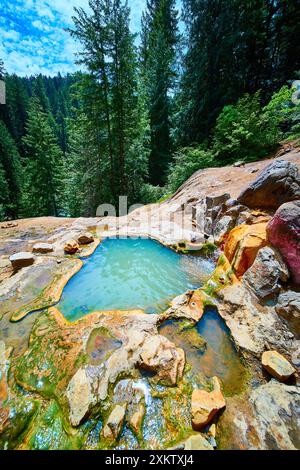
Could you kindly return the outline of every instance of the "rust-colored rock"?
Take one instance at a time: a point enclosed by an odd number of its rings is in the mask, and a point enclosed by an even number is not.
[[[252,225],[241,225],[233,229],[229,235],[224,250],[225,254],[231,265],[237,277],[240,277],[251,267],[255,260],[258,251],[267,244],[266,223],[260,223]]]
[[[65,244],[64,249],[65,253],[68,254],[75,254],[79,249],[79,247],[78,243],[74,240],[70,240]]]
[[[91,243],[95,240],[94,239],[93,235],[89,232],[83,232],[85,233],[81,233],[78,237],[77,240],[80,245],[90,244]]]
[[[205,390],[197,389],[193,390],[192,397],[191,409],[192,415],[192,425],[195,430],[200,430],[204,428],[213,418],[216,414],[226,406],[225,400],[221,390],[220,381],[216,376],[212,378],[213,385],[213,389],[210,393]]]

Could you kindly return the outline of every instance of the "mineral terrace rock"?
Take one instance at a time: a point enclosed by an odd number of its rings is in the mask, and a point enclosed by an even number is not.
[[[284,160],[276,160],[266,167],[250,185],[239,195],[238,200],[240,203],[252,208],[256,208],[277,209],[280,205],[293,200],[300,199],[300,180],[299,171],[296,165]]]
[[[64,249],[65,253],[70,254],[74,254],[79,250],[79,246],[77,242],[74,240],[70,240],[65,244]]]
[[[159,382],[165,385],[176,385],[177,381],[181,379],[182,377],[185,364],[185,355],[183,350],[175,347],[175,345],[162,335],[155,335],[157,336],[148,337],[143,344],[141,348],[139,364],[141,368],[149,371],[155,373]]]
[[[221,391],[220,383],[217,377],[212,377],[213,387],[213,391],[209,392],[199,389],[195,389],[192,394],[191,413],[192,411],[192,425],[194,430],[200,430],[208,424],[219,411],[223,409],[226,405],[224,397]]]
[[[280,354],[276,351],[265,351],[262,356],[262,364],[265,369],[274,377],[280,381],[286,381],[296,372],[292,365]]]
[[[229,234],[224,250],[225,255],[231,264],[237,277],[241,277],[252,265],[256,258],[258,251],[267,244],[266,237],[267,239],[266,230],[266,223],[258,223],[253,225],[241,225],[234,228]]]
[[[196,434],[191,436],[185,441],[184,450],[192,451],[199,450],[214,450],[210,443],[200,434]]]
[[[32,251],[35,253],[39,253],[44,254],[49,253],[54,251],[53,245],[46,243],[38,243],[34,245]]]
[[[288,267],[292,276],[292,280],[297,284],[300,285],[300,201],[294,201],[282,205],[277,211],[267,227],[267,233],[268,239],[273,246],[277,248]]]
[[[29,266],[33,264],[35,260],[35,256],[32,253],[28,252],[20,252],[13,255],[9,258],[14,269],[18,269]]]
[[[263,300],[276,294],[280,291],[281,283],[287,281],[289,277],[289,272],[280,255],[277,253],[270,247],[265,247],[260,249],[254,263],[246,272],[243,277],[243,282],[248,285],[258,298]]]
[[[85,233],[81,233],[78,237],[77,240],[80,245],[90,244],[91,243],[95,240],[94,239],[93,235],[89,232],[83,232]]]
[[[116,405],[113,409],[109,416],[105,425],[102,432],[104,438],[106,439],[113,440],[111,441],[117,440],[122,429],[126,411],[126,405]]]

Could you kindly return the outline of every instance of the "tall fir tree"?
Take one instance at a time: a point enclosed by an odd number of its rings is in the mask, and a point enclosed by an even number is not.
[[[19,214],[20,209],[22,174],[22,169],[20,161],[20,157],[15,143],[4,123],[0,121],[0,172],[1,188],[2,188],[0,201],[2,217],[9,218],[17,218]]]
[[[63,179],[64,169],[63,153],[59,147],[49,119],[49,115],[45,113],[38,99],[32,98],[29,108],[26,126],[26,134],[23,138],[25,149],[24,188],[24,214],[27,216],[56,216],[60,215],[63,208],[63,202],[62,198],[64,185]]]
[[[276,90],[288,81],[296,78],[295,71],[300,69],[299,45],[295,39],[299,33],[299,0],[220,0],[183,0],[183,9],[186,26],[186,49],[180,93],[178,99],[179,118],[177,124],[177,140],[180,145],[188,145],[201,142],[209,136],[218,116],[224,105],[236,102],[245,93],[253,93],[262,89],[262,99],[266,102]]]
[[[151,136],[151,144],[149,166],[149,172],[150,182],[156,186],[165,183],[168,166],[172,158],[172,151],[173,147],[171,135],[172,103],[176,74],[176,50],[179,41],[178,26],[178,13],[175,7],[175,0],[147,0],[147,8],[142,17],[141,54],[142,75],[145,81],[147,93],[147,101],[149,113]]]
[[[127,194],[134,200],[132,178],[136,170],[138,156],[133,154],[132,150],[136,140],[141,138],[139,124],[139,104],[137,74],[137,61],[136,48],[134,44],[134,36],[129,30],[130,12],[127,3],[120,0],[90,0],[91,14],[86,13],[83,9],[76,9],[76,14],[73,18],[74,26],[70,33],[81,42],[83,46],[80,63],[84,64],[89,73],[89,77],[83,78],[88,85],[83,86],[81,96],[85,118],[89,117],[90,132],[94,133],[91,141],[95,143],[95,151],[89,166],[98,168],[97,173],[102,181],[97,183],[101,187],[93,189],[98,204],[90,210],[95,210],[96,206],[104,202],[111,202],[117,204],[119,195]]]

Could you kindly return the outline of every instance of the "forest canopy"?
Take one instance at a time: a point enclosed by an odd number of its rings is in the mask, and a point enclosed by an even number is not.
[[[147,0],[142,18],[139,38],[130,29],[130,10],[125,0],[90,0],[90,9],[75,8],[69,33],[81,46],[77,73],[51,77],[40,75],[22,77],[5,73],[5,64],[0,60],[0,77],[6,81],[6,105],[0,105],[0,220],[36,216],[93,216],[101,203],[118,204],[119,195],[127,195],[129,204],[153,202],[174,191],[195,171],[204,168],[231,164],[239,160],[252,161],[266,157],[284,139],[300,139],[300,105],[292,102],[293,82],[300,77],[300,0],[183,0],[181,13],[177,12],[175,0]]]

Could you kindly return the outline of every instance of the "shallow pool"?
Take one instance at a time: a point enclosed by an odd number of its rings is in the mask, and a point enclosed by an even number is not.
[[[203,285],[214,269],[214,262],[208,258],[186,255],[180,255],[167,248],[155,241],[148,239],[105,239],[91,256],[84,260],[84,266],[68,283],[64,289],[61,299],[57,306],[68,320],[74,321],[88,313],[99,310],[126,310],[138,308],[143,309],[148,313],[158,313],[166,309],[170,300],[189,289],[194,289]]]
[[[202,374],[206,377],[218,376],[222,380],[226,393],[231,394],[239,392],[243,388],[245,381],[245,369],[241,361],[237,351],[230,336],[230,332],[225,323],[218,313],[217,309],[210,307],[206,309],[202,318],[194,328],[189,328],[185,329],[181,327],[180,321],[170,320],[164,323],[160,329],[160,333],[166,336],[179,347],[183,348],[186,354],[186,360],[191,367],[194,374]],[[201,345],[201,340],[205,339],[206,344],[203,348]]]

